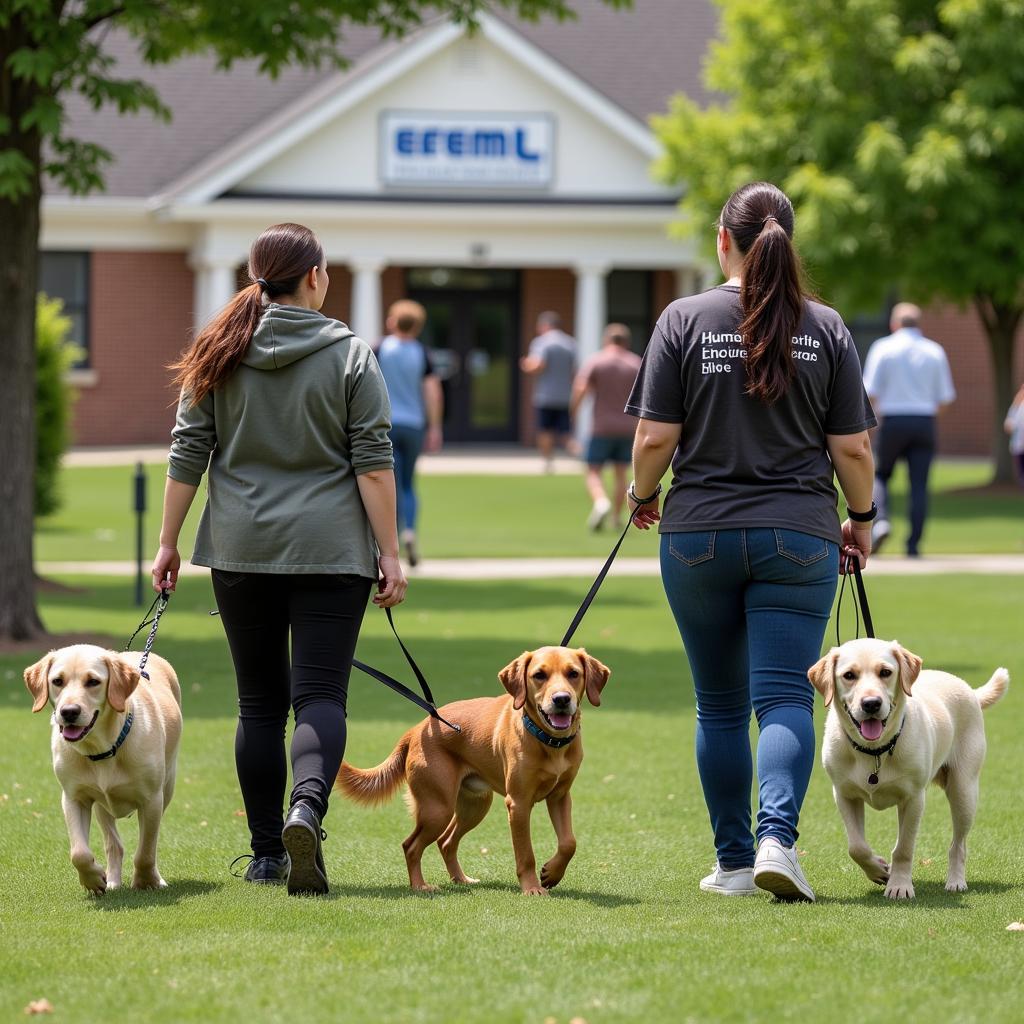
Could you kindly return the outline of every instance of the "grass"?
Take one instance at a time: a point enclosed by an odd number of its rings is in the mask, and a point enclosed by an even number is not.
[[[605,555],[610,545],[610,534],[592,535],[582,526],[590,507],[581,478],[565,476],[511,477],[466,476],[422,476],[419,482],[422,507],[421,548],[428,558]],[[60,480],[66,503],[59,513],[40,521],[36,538],[36,557],[41,561],[122,560],[135,558],[134,516],[131,510],[133,471],[130,467],[66,468]],[[933,499],[923,547],[925,552],[1024,553],[1024,493],[975,491],[989,478],[986,464],[938,463],[933,478]],[[146,562],[155,553],[165,469],[159,465],[147,466],[149,503],[145,551]],[[906,476],[899,471],[892,486],[893,533],[888,551],[901,552],[908,528],[905,517]],[[623,553],[634,555],[657,554],[653,535],[631,537]],[[202,502],[197,500],[182,536],[181,551],[188,555]]]
[[[549,899],[523,898],[516,891],[510,840],[500,803],[463,845],[465,868],[483,881],[470,892],[447,885],[433,898],[409,894],[399,843],[409,829],[402,801],[370,811],[336,799],[326,823],[331,897],[300,901],[229,877],[226,865],[247,847],[232,759],[235,702],[229,660],[206,579],[185,580],[162,624],[158,649],[174,663],[183,682],[186,722],[176,797],[165,819],[160,863],[171,888],[159,893],[112,892],[98,901],[84,896],[69,861],[58,787],[50,771],[46,716],[32,718],[20,671],[34,656],[0,657],[0,978],[0,1017],[13,1020],[32,999],[48,998],[56,1021],[135,1020],[154,1021],[539,1022],[698,1021],[1016,1021],[1023,936],[1004,929],[1024,914],[1020,889],[1024,860],[1020,837],[1019,735],[1024,724],[1020,623],[1024,618],[1024,578],[963,577],[939,593],[934,580],[882,576],[869,584],[878,630],[979,686],[1000,663],[1017,678],[1006,700],[985,714],[990,747],[968,866],[969,892],[954,896],[943,889],[949,818],[943,795],[933,789],[917,846],[916,902],[890,905],[849,860],[825,772],[815,766],[799,843],[818,904],[779,906],[762,897],[729,902],[699,893],[696,883],[714,858],[693,759],[693,700],[688,672],[657,581],[613,577],[605,585],[578,637],[614,669],[601,709],[586,709],[586,760],[573,793],[579,851],[563,883]],[[416,581],[398,624],[442,700],[497,692],[496,671],[516,654],[559,634],[585,588],[560,581],[466,584]],[[87,592],[42,595],[45,620],[54,631],[91,630],[126,638],[137,619],[125,580],[78,580]],[[365,677],[355,676],[350,700],[349,757],[360,766],[378,763],[419,713]],[[370,612],[359,649],[363,659],[407,678],[381,616]],[[895,812],[868,816],[869,837],[885,852],[895,839]],[[538,857],[553,850],[553,832],[540,806],[533,821]],[[442,881],[444,870],[435,849],[424,860],[428,880]],[[134,821],[121,830],[134,850]]]

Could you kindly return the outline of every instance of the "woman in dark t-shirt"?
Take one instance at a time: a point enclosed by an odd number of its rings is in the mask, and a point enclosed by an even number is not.
[[[700,889],[726,895],[750,895],[761,888],[784,900],[814,900],[796,856],[797,825],[814,760],[813,693],[806,670],[818,659],[837,583],[841,547],[864,563],[870,551],[873,464],[867,431],[874,423],[851,336],[837,313],[803,293],[798,257],[792,245],[794,213],[789,199],[771,183],[751,183],[733,193],[721,212],[717,250],[725,284],[671,304],[659,318],[626,410],[638,417],[630,506],[644,505],[635,522],[643,530],[660,521],[662,578],[693,674],[697,703],[696,760],[715,838],[717,864]],[[750,789],[753,770],[748,730],[751,708],[758,720],[757,766],[759,801],[755,835],[751,831]],[[834,474],[848,503],[850,519],[839,526]],[[659,512],[659,480],[672,462],[672,485]]]

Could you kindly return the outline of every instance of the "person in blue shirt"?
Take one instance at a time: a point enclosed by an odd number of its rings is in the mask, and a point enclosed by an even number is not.
[[[422,451],[435,452],[441,449],[442,439],[443,399],[441,385],[426,348],[418,339],[426,321],[426,311],[420,303],[403,298],[389,308],[385,324],[388,333],[377,348],[377,356],[390,398],[392,414],[391,438],[395,462],[395,472],[398,488],[398,523],[401,541],[408,563],[415,567],[419,558],[416,530],[418,503],[415,487],[415,469],[417,460]]]

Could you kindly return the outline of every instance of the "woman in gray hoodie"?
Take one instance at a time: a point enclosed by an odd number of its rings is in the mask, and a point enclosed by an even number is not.
[[[368,345],[342,324],[320,314],[329,282],[322,245],[312,231],[298,224],[279,224],[264,231],[251,247],[248,268],[251,283],[203,329],[175,367],[181,393],[170,453],[159,549],[152,567],[154,587],[174,589],[180,565],[177,537],[204,473],[208,472],[207,495],[191,562],[211,567],[214,592],[233,658],[239,693],[236,764],[251,835],[253,859],[244,876],[251,882],[287,883],[289,893],[324,893],[329,890],[321,849],[321,822],[344,751],[347,686],[362,617],[374,583],[381,581],[373,603],[386,608],[403,601],[407,585],[399,559],[388,395],[377,362]],[[287,817],[282,814],[287,778],[285,735],[290,707],[296,721],[290,752],[293,781]]]

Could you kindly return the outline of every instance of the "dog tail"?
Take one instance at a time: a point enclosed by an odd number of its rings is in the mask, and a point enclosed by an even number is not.
[[[388,759],[372,769],[364,770],[345,762],[340,766],[335,785],[347,797],[359,803],[367,805],[379,805],[388,801],[405,780],[405,769],[410,741],[410,733],[405,733]]]
[[[978,697],[980,705],[983,709],[999,701],[1005,694],[1009,685],[1010,677],[1006,668],[1000,667],[993,674],[986,684],[974,691]]]

